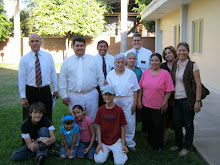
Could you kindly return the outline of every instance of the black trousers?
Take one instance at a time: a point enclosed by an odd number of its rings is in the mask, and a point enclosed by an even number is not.
[[[162,149],[164,145],[163,144],[163,115],[162,115],[160,110],[156,109],[149,108],[147,107],[143,107],[143,113],[144,119],[146,123],[146,127],[148,134],[148,143],[155,149],[159,149],[157,148],[162,147]]]
[[[50,87],[49,85],[41,88],[38,88],[26,85],[26,97],[28,101],[29,105],[30,107],[30,105],[39,101],[40,101],[45,104],[46,110],[46,114],[43,114],[47,117],[52,121],[52,97]],[[23,107],[23,120],[27,119],[29,116],[29,109],[27,109]]]

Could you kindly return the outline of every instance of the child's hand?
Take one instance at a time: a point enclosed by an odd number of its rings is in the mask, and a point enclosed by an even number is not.
[[[99,150],[101,149],[103,153],[103,149],[102,144],[98,144],[97,148],[96,149],[95,153],[98,154]]]
[[[82,152],[85,154],[87,154],[88,153],[90,149],[88,148],[87,148]]]
[[[124,153],[128,153],[129,152],[128,148],[124,145],[122,145],[122,149]]]
[[[69,156],[71,156],[72,155],[74,150],[69,150]]]
[[[38,143],[34,140],[32,140],[31,147],[32,148],[30,148],[32,152],[35,152],[39,150],[39,146]]]
[[[66,152],[66,155],[69,156],[70,156],[70,150],[69,148]]]

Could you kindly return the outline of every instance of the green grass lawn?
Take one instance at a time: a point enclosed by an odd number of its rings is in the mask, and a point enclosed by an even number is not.
[[[1,128],[0,131],[0,165],[11,165],[18,164],[27,165],[34,164],[35,158],[32,158],[26,161],[20,162],[13,162],[10,157],[12,153],[22,147],[20,128],[20,125],[22,121],[22,110],[21,101],[19,97],[17,75],[18,69],[18,65],[6,64],[0,64],[0,114],[1,118],[0,123]],[[205,165],[205,163],[197,154],[194,149],[186,157],[182,157],[178,156],[178,151],[170,151],[169,148],[175,144],[173,140],[174,136],[173,131],[169,130],[169,137],[168,141],[165,146],[165,150],[163,154],[158,155],[156,151],[149,151],[147,148],[147,144],[146,139],[142,136],[140,123],[137,129],[136,139],[137,147],[137,152],[130,151],[128,154],[128,160],[126,164],[131,165],[189,165]],[[68,113],[68,109],[62,102],[60,97],[56,102],[55,107],[53,111],[53,122],[56,129],[55,134],[57,138],[57,141],[60,145],[61,141],[61,137],[59,132],[59,128],[61,125],[61,118],[64,114]],[[50,165],[66,165],[70,164],[87,165],[95,164],[95,161],[84,160],[78,159],[70,160],[53,157],[48,157],[45,164]],[[112,156],[104,164],[109,165],[114,164]],[[59,74],[61,64],[57,64],[56,68]]]

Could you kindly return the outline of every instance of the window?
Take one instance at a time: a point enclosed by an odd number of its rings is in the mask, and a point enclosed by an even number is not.
[[[193,54],[201,54],[202,52],[202,47],[203,31],[203,20],[196,20],[198,21],[193,21],[192,24],[192,50]]]
[[[176,25],[175,27],[174,25],[174,43],[175,49],[180,41],[180,25]]]

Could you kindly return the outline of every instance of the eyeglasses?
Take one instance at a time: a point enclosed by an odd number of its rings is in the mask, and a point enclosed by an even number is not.
[[[133,40],[133,42],[140,42],[142,40]]]

